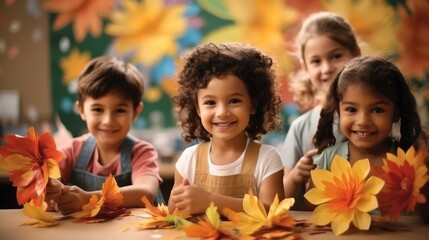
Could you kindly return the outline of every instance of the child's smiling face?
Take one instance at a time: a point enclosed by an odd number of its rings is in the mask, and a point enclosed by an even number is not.
[[[134,121],[142,109],[142,105],[139,105],[135,110],[131,99],[126,99],[123,97],[113,93],[109,93],[99,98],[95,99],[91,97],[87,97],[82,105],[78,104],[77,107],[80,113],[82,119],[86,122],[88,130],[97,138],[97,144],[105,144],[111,146],[121,145],[123,140],[128,133]]]
[[[238,136],[241,136],[245,134],[245,130],[250,120],[250,115],[254,112],[249,94],[248,93],[247,88],[242,80],[232,75],[228,75],[221,78],[213,78],[208,84],[206,88],[199,89],[197,95],[198,101],[197,110],[205,129],[211,134],[213,138],[217,138],[226,140],[230,140]]]
[[[331,84],[342,67],[352,59],[353,55],[351,51],[337,42],[324,35],[318,35],[309,39],[305,45],[304,54],[304,67],[307,72],[314,87],[326,94],[329,90]]]
[[[339,104],[340,129],[343,134],[357,149],[361,149],[367,151],[373,149],[379,149],[380,144],[383,144],[385,139],[389,136],[395,116],[395,107],[393,102],[381,94],[375,92],[361,84],[353,84],[347,87]]]

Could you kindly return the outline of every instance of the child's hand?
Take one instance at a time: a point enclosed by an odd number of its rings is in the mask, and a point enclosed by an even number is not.
[[[56,179],[52,179],[50,178],[46,186],[46,193],[45,198],[46,202],[48,202],[52,199],[54,199],[60,196],[62,192],[62,189],[64,189],[64,184],[60,181]]]
[[[62,194],[58,197],[54,199],[53,199],[55,203],[55,209],[61,213],[61,214],[66,215],[74,213],[80,211],[82,211],[82,207],[83,205],[88,203],[89,202],[90,194],[87,192],[76,186],[70,186],[72,187],[67,187],[62,190]]]
[[[303,156],[300,159],[290,173],[291,175],[292,173],[292,180],[296,183],[301,183],[305,182],[309,179],[310,175],[310,171],[316,168],[316,166],[313,162],[313,156],[317,154],[318,149],[313,149],[309,151]]]
[[[173,202],[175,206],[179,211],[191,214],[201,213],[205,211],[209,205],[210,201],[210,193],[203,189],[194,185],[189,185],[189,181],[186,179],[184,179],[182,184],[175,188],[171,193],[170,197]]]

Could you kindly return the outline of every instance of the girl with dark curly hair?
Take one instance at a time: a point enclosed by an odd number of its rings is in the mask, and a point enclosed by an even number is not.
[[[262,135],[278,127],[280,122],[279,110],[281,101],[272,59],[253,47],[237,44],[215,44],[211,43],[197,47],[184,56],[184,63],[183,68],[179,75],[179,94],[173,98],[176,108],[179,123],[183,129],[183,138],[189,142],[196,140],[201,142],[184,150],[176,165],[174,184],[169,201],[169,206],[171,210],[177,209],[191,214],[204,212],[212,201],[220,210],[226,207],[236,211],[242,211],[242,201],[245,194],[251,190],[267,206],[271,204],[276,194],[283,200],[283,166],[279,153],[274,147],[264,144],[258,143]]]

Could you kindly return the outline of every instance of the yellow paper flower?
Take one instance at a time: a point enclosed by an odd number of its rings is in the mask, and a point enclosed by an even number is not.
[[[102,18],[109,16],[113,10],[115,4],[115,0],[72,0],[74,1],[66,0],[45,0],[42,6],[44,10],[57,13],[59,14],[54,21],[53,26],[54,30],[58,30],[63,28],[73,22],[73,30],[75,38],[80,43],[86,36],[88,31],[92,36],[97,37],[101,34],[103,25]]]
[[[55,226],[59,224],[53,217],[46,212],[47,206],[48,205],[44,202],[41,206],[36,206],[31,202],[29,203],[25,203],[23,207],[23,210],[24,214],[33,219],[33,221],[27,222],[22,223],[21,225],[29,225],[37,227],[50,227]]]
[[[292,61],[291,57],[286,50],[284,35],[284,29],[293,24],[298,18],[298,12],[287,6],[283,0],[246,0],[220,1],[198,0],[201,7],[222,18],[233,21],[234,23],[219,28],[209,33],[205,36],[203,41],[207,43],[212,42],[239,42],[248,43],[270,54],[277,62],[282,62],[278,66],[280,75],[292,69]],[[215,10],[220,8],[213,5],[223,5],[224,10]]]
[[[401,212],[406,211],[410,213],[414,211],[416,203],[425,203],[427,198],[419,191],[429,180],[428,169],[425,164],[428,157],[428,152],[424,149],[420,149],[416,152],[413,146],[406,153],[400,148],[397,149],[397,155],[389,153],[386,154],[387,158],[383,160],[384,163],[382,167],[374,167],[374,175],[383,179],[386,183],[385,185],[377,197],[379,202],[381,215],[389,218],[395,220],[399,218]]]
[[[111,18],[112,23],[106,26],[106,33],[116,38],[115,50],[123,54],[136,51],[135,52],[133,61],[141,63],[150,66],[157,63],[163,56],[173,56],[177,55],[179,51],[179,47],[176,40],[185,33],[187,25],[187,20],[185,16],[186,6],[185,4],[164,5],[164,0],[138,1],[125,0],[121,1],[123,8],[115,12]]]
[[[325,0],[325,10],[335,12],[346,18],[351,25],[357,36],[361,40],[365,43],[361,47],[364,54],[368,53],[372,54],[377,53],[387,56],[398,50],[399,46],[397,38],[395,38],[398,25],[397,23],[394,9],[384,0],[362,0],[358,1],[352,0]]]
[[[92,223],[101,222],[129,215],[131,212],[124,208],[120,208],[120,206],[123,202],[123,196],[120,191],[116,181],[114,177],[110,174],[106,179],[102,187],[101,196],[99,200],[97,195],[92,195],[89,203],[84,205],[82,208],[83,211],[73,214],[73,218],[74,217],[79,219],[75,222],[83,222]]]
[[[178,213],[177,210],[172,213],[169,212],[168,207],[163,204],[158,204],[157,208],[150,202],[145,195],[141,199],[145,206],[144,212],[153,218],[147,218],[143,220],[140,224],[139,229],[153,229],[162,228],[179,227],[186,226],[192,223],[186,220],[191,215]]]
[[[309,202],[315,205],[320,205],[312,213],[310,221],[317,225],[326,225],[330,223],[334,233],[337,235],[344,233],[348,229],[351,222],[359,229],[364,230],[368,230],[371,222],[371,218],[368,212],[372,211],[378,207],[376,195],[384,185],[384,181],[377,177],[372,176],[367,181],[366,178],[370,170],[369,160],[365,159],[359,160],[351,167],[349,162],[337,154],[333,160],[330,171],[322,169],[316,169],[311,171],[311,179],[315,186],[307,192],[304,196]]]
[[[282,226],[291,229],[295,227],[295,220],[290,216],[288,214],[289,209],[294,203],[294,198],[288,198],[279,203],[278,195],[276,195],[273,202],[270,207],[268,215],[263,204],[256,196],[254,196],[251,190],[249,194],[245,194],[243,201],[243,208],[244,212],[236,212],[228,208],[223,209],[223,214],[235,224],[241,235],[250,235],[261,229],[268,229],[274,226]]]
[[[29,201],[33,201],[34,205],[39,206],[43,203],[45,195],[45,189],[49,178],[60,178],[60,172],[58,164],[62,158],[62,153],[56,149],[56,145],[51,134],[47,132],[37,136],[35,129],[32,127],[27,130],[27,137],[15,135],[6,135],[6,144],[0,147],[0,170],[6,171],[10,173],[10,179],[13,183],[13,186],[17,187],[17,199],[19,206]]]
[[[59,64],[64,73],[63,78],[63,83],[68,84],[77,79],[80,73],[87,63],[91,60],[91,56],[89,52],[86,52],[80,53],[78,49],[73,49],[68,57],[64,58],[60,60]]]

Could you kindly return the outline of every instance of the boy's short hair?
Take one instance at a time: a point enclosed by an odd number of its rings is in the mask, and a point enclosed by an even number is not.
[[[87,64],[78,77],[77,99],[82,105],[87,97],[97,99],[110,93],[114,93],[121,97],[131,100],[135,109],[140,104],[144,91],[143,77],[138,70],[133,64],[126,63],[110,56],[103,56],[94,59]]]

